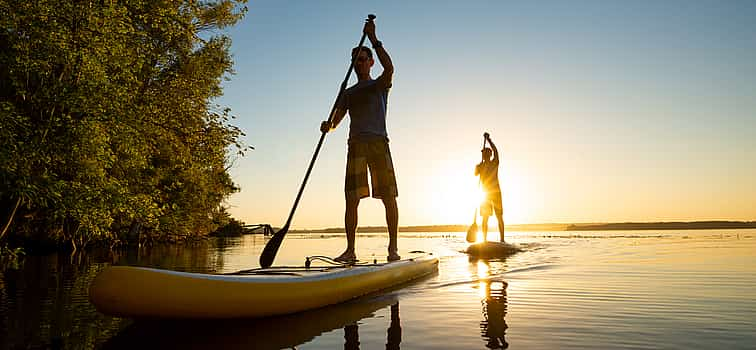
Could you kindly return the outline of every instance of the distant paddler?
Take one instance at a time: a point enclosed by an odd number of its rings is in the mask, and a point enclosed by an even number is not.
[[[490,133],[484,132],[484,138],[491,147],[485,147],[481,150],[482,160],[475,168],[475,175],[480,177],[480,180],[485,196],[480,206],[480,214],[482,218],[482,224],[483,240],[486,241],[488,230],[488,219],[492,213],[495,213],[498,223],[501,243],[505,241],[505,236],[503,216],[502,196],[498,177],[499,157],[499,153],[497,148],[490,138]]]

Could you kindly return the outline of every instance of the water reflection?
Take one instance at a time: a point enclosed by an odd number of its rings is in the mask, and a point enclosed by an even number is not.
[[[353,323],[344,327],[344,337],[345,341],[344,346],[344,350],[359,350],[359,338],[358,327],[357,323]]]
[[[401,329],[399,315],[399,306],[398,302],[391,306],[391,320],[390,325],[387,331],[387,339],[386,350],[396,350],[400,349],[401,337]]]
[[[8,269],[0,272],[0,349],[24,347],[22,348],[93,348],[129,324],[130,320],[111,317],[98,313],[88,301],[88,287],[95,276],[109,265],[126,265],[149,266],[195,272],[212,272],[223,268],[223,254],[213,254],[213,248],[220,250],[233,242],[219,241],[209,241],[188,245],[158,245],[136,249],[111,250],[95,250],[82,254],[53,254],[45,256],[28,256],[19,269]]]
[[[508,327],[505,318],[507,311],[507,296],[506,294],[507,282],[495,282],[487,281],[485,284],[485,290],[486,298],[482,300],[484,320],[480,321],[481,333],[482,338],[487,341],[486,347],[492,349],[505,349],[509,346],[505,338],[505,334]]]
[[[53,254],[45,257],[27,257],[21,267],[0,272],[0,349],[27,348],[92,348],[99,341],[116,333],[121,324],[122,320],[98,314],[94,308],[86,299],[86,291],[90,282],[105,265],[97,263],[101,258],[94,254],[86,255]]]
[[[330,321],[318,315],[288,324],[284,319],[268,325],[247,321],[207,322],[207,328],[155,322],[151,332],[127,319],[114,318],[98,313],[86,298],[89,283],[99,271],[112,264],[150,266],[194,272],[229,272],[254,267],[265,240],[261,237],[246,236],[238,239],[212,240],[202,245],[178,247],[154,247],[150,249],[71,257],[67,255],[27,256],[21,268],[0,271],[0,349],[39,349],[61,347],[68,349],[100,348],[107,340],[109,348],[159,348],[163,349],[183,348],[272,348],[343,349],[345,326],[357,323],[361,349],[390,348],[434,349],[469,349],[507,346],[546,349],[584,348],[617,349],[659,348],[752,349],[756,341],[754,322],[756,318],[756,229],[732,233],[715,231],[655,232],[610,232],[604,240],[599,232],[583,238],[562,232],[540,233],[531,241],[539,247],[503,260],[471,260],[458,253],[465,244],[461,236],[451,239],[439,236],[403,237],[402,246],[437,252],[443,257],[437,276],[392,293],[401,299],[403,330],[398,327],[398,304],[394,326],[389,328],[388,309],[395,302],[388,300],[364,314]],[[276,260],[283,264],[302,264],[304,255],[336,252],[342,248],[343,237],[289,236]],[[386,235],[360,236],[361,257],[385,251]],[[128,334],[145,334],[156,339],[127,339]],[[516,334],[505,327],[507,323],[517,327]],[[297,331],[315,326],[314,332]]]
[[[358,321],[375,316],[375,312],[391,305],[391,324],[389,328],[387,349],[398,349],[401,338],[401,329],[399,325],[398,304],[396,296],[388,295],[359,300],[295,314],[257,319],[235,320],[161,321],[137,321],[110,339],[103,345],[103,349],[170,348],[195,349],[273,349],[292,348],[310,341],[320,335],[340,328],[344,329],[345,338],[344,349],[359,349]]]
[[[390,306],[390,324],[387,330],[387,337],[386,350],[399,350],[401,341],[401,328],[399,316],[399,303],[397,302]],[[344,350],[359,350],[360,348],[358,325],[356,322],[344,327],[344,335],[345,341],[344,346]]]
[[[506,341],[505,337],[508,326],[505,320],[507,312],[507,293],[506,291],[508,284],[491,271],[500,271],[506,266],[503,261],[496,261],[478,260],[474,261],[475,265],[474,277],[479,281],[479,291],[481,299],[482,311],[483,319],[480,324],[481,337],[486,341],[485,346],[490,349],[506,349],[509,345]],[[492,269],[491,263],[495,265]]]

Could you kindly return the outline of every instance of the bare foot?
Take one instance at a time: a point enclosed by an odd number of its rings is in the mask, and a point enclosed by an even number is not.
[[[355,253],[352,251],[346,251],[334,259],[336,261],[344,263],[348,263],[353,262],[357,260]]]
[[[391,262],[392,261],[396,261],[401,259],[401,256],[396,252],[390,252],[388,256],[387,257],[387,261]]]

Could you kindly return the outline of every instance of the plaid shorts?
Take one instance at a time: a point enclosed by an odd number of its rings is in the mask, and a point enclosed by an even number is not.
[[[482,202],[480,206],[480,216],[491,216],[494,212],[498,215],[503,215],[502,196],[501,191],[494,191],[486,193],[485,199]]]
[[[370,188],[372,186],[372,198],[398,197],[398,193],[393,165],[387,139],[381,138],[373,140],[365,141],[349,142],[348,149],[345,182],[345,193],[346,199],[358,199],[370,196]],[[368,168],[370,173],[371,183],[370,187],[368,185]]]

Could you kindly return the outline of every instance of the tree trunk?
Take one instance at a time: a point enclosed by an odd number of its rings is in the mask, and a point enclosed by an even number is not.
[[[140,242],[139,241],[139,237],[141,230],[141,225],[138,221],[134,221],[130,227],[127,237],[127,240],[128,244],[132,244]]]
[[[17,210],[20,205],[21,201],[21,197],[18,197],[15,205],[3,229],[0,233],[0,240],[2,240],[7,232],[11,224]]]

